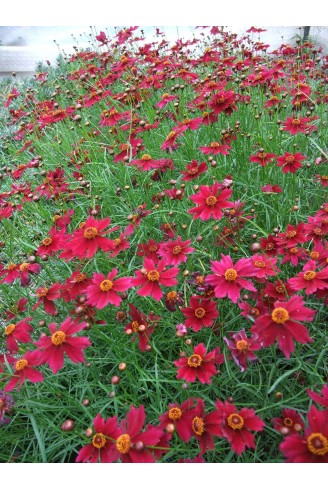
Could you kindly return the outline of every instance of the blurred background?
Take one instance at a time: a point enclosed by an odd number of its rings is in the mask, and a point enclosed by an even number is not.
[[[98,25],[93,27],[87,26],[0,26],[0,76],[12,76],[12,72],[16,73],[18,77],[31,76],[36,73],[38,62],[54,65],[59,54],[69,55],[75,52],[73,46],[84,49],[99,45],[94,37],[101,31],[105,31],[108,38],[112,38],[121,27],[117,28],[113,26],[102,26]],[[283,43],[295,45],[296,39],[304,36],[304,26],[259,26],[267,31],[259,34],[252,34],[254,39],[270,45],[269,52],[275,49]],[[202,30],[191,26],[157,26],[160,30],[166,34],[166,39],[172,43],[179,38],[189,39],[194,36],[199,37]],[[310,41],[323,48],[324,53],[328,53],[328,26],[311,26],[309,34]],[[145,42],[150,42],[159,38],[155,38],[156,26],[147,26],[134,31],[134,35],[141,35],[140,29],[144,30]],[[227,26],[228,30],[242,36],[250,26]]]

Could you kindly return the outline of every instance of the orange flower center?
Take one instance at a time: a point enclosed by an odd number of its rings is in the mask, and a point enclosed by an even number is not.
[[[194,312],[196,317],[199,318],[203,318],[205,316],[206,312],[204,308],[197,308]]]
[[[313,250],[310,254],[311,259],[314,259],[315,260],[319,258],[320,256],[320,254],[318,252],[314,251]]]
[[[328,175],[325,175],[321,176],[321,179],[324,180],[328,180]]]
[[[271,315],[272,319],[275,323],[282,324],[289,320],[289,315],[288,311],[285,308],[279,307],[273,310]]]
[[[217,202],[217,198],[214,196],[208,196],[210,197],[206,198],[206,204],[211,207],[214,206],[215,206],[216,202]]]
[[[240,340],[236,342],[236,346],[237,350],[242,351],[246,351],[248,350],[248,346],[249,346],[248,342],[244,340]]]
[[[107,279],[105,280],[103,280],[100,284],[100,288],[103,292],[111,290],[113,286],[113,282]]]
[[[43,240],[42,240],[41,244],[44,246],[48,246],[54,241],[49,237],[47,238],[46,238]]]
[[[98,235],[98,231],[97,228],[93,227],[87,227],[84,232],[84,237],[89,240],[94,238]]]
[[[288,156],[285,158],[285,162],[288,163],[290,163],[294,161],[295,160],[294,156]]]
[[[264,261],[258,260],[259,261],[255,261],[254,264],[256,267],[261,268],[265,268],[266,265]]]
[[[20,359],[22,360],[17,361],[15,366],[15,370],[18,371],[20,371],[24,369],[28,366],[28,361],[25,359]]]
[[[301,121],[298,119],[293,119],[291,124],[294,126],[297,126],[301,124]]]
[[[44,297],[46,296],[48,292],[48,288],[43,287],[45,288],[40,288],[40,289],[37,293],[37,295],[39,298]]]
[[[190,367],[199,367],[202,363],[203,360],[201,356],[197,354],[193,354],[193,355],[189,357],[187,362]]]
[[[86,278],[86,274],[82,273],[78,273],[74,278],[74,282],[81,282],[85,280]]]
[[[106,445],[106,440],[105,436],[101,433],[96,433],[98,434],[95,434],[92,440],[92,445],[98,449],[100,449]]]
[[[283,286],[276,286],[276,288],[275,288],[278,293],[284,293],[285,291]]]
[[[26,262],[23,262],[19,267],[20,271],[24,271],[28,269],[30,264]]]
[[[178,296],[178,295],[176,291],[169,291],[171,292],[167,293],[166,297],[168,301],[173,301],[177,300]]]
[[[182,249],[182,247],[180,246],[175,246],[172,251],[174,255],[177,255],[181,253]]]
[[[16,268],[16,264],[12,263],[7,266],[7,270],[10,270],[8,271],[13,270]]]
[[[117,439],[116,443],[116,447],[118,451],[122,454],[126,454],[129,450],[131,446],[131,440],[129,435],[127,434],[123,434]]]
[[[198,276],[197,276],[195,280],[198,285],[200,285],[204,283],[204,276],[200,276],[202,275]]]
[[[169,94],[167,93],[165,93],[160,97],[164,98],[169,97]]]
[[[149,247],[149,251],[152,252],[156,252],[158,250],[158,246],[156,245],[150,245]]]
[[[297,234],[298,233],[294,230],[292,230],[286,233],[286,238],[292,238],[296,236]]]
[[[230,282],[235,281],[237,279],[238,275],[236,271],[237,270],[231,269],[227,269],[224,275],[226,280]]]
[[[114,244],[117,248],[122,242],[122,240],[120,238],[116,238],[114,241]]]
[[[168,134],[167,139],[171,139],[175,137],[176,135],[177,134],[173,131],[172,131]]]
[[[64,343],[66,339],[66,334],[62,331],[59,330],[52,335],[51,340],[52,344],[58,346]]]
[[[258,157],[263,160],[265,160],[267,156],[267,154],[262,152],[260,152],[259,154],[258,152]]]
[[[177,407],[174,407],[170,409],[168,413],[168,417],[172,420],[178,420],[180,419],[182,415],[182,411]]]
[[[239,430],[243,428],[244,424],[244,420],[239,414],[233,413],[228,416],[227,421],[228,425],[234,430]]]
[[[292,254],[297,254],[298,250],[298,248],[297,247],[293,247],[288,251]]]
[[[291,419],[287,417],[288,418],[284,418],[283,422],[285,423],[283,424],[287,427],[291,427],[293,424],[293,423],[292,419]]]
[[[152,159],[152,157],[148,154],[144,154],[141,158],[142,160],[146,160],[147,161]]]
[[[132,329],[134,332],[138,332],[139,331],[138,328],[139,330],[139,325],[138,321],[133,321],[131,324]]]
[[[219,148],[221,146],[220,143],[216,142],[212,142],[211,144],[210,142],[210,147],[213,148]]]
[[[147,275],[148,280],[152,282],[157,282],[159,280],[160,276],[159,272],[156,270],[152,270],[148,272]]]
[[[321,433],[312,433],[307,439],[307,446],[309,450],[309,451],[318,456],[323,456],[327,454],[328,452],[328,439]]]
[[[315,227],[313,230],[313,231],[316,235],[321,236],[323,235],[323,233],[320,227]]]
[[[303,278],[307,281],[313,280],[316,276],[317,275],[316,272],[312,271],[308,271],[303,274]]]
[[[189,169],[188,172],[189,175],[193,175],[197,173],[198,171],[198,167],[193,167]]]
[[[202,418],[198,417],[194,417],[192,421],[192,428],[196,435],[197,435],[201,436],[204,432],[205,431],[204,422]]]
[[[16,326],[15,324],[9,324],[5,329],[5,335],[9,336],[14,330],[15,330]]]

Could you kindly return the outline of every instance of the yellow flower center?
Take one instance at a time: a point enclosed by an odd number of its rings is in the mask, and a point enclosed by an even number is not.
[[[16,326],[15,324],[9,324],[5,329],[5,335],[9,336],[14,330],[15,330]]]
[[[149,246],[149,251],[152,252],[156,252],[158,250],[158,246],[156,245],[153,245]]]
[[[177,407],[174,407],[170,409],[168,413],[168,417],[172,420],[178,420],[180,419],[182,415],[182,411]]]
[[[203,318],[205,316],[206,312],[204,308],[197,308],[194,312],[196,317],[199,318]]]
[[[30,264],[26,262],[23,262],[19,267],[20,271],[24,271],[28,269]]]
[[[105,292],[111,290],[113,286],[113,282],[107,279],[105,280],[103,280],[100,284],[100,289]]]
[[[16,268],[16,264],[12,263],[7,266],[7,270],[10,270],[8,271],[13,270]]]
[[[20,359],[22,360],[17,361],[15,366],[15,370],[18,371],[20,371],[24,369],[28,366],[28,361],[25,359]]]
[[[233,413],[228,416],[227,421],[228,425],[234,430],[239,430],[243,428],[244,424],[244,420],[239,414]]]
[[[279,293],[284,293],[285,291],[283,286],[279,285],[275,287],[275,290]]]
[[[321,179],[324,180],[328,180],[328,175],[325,175],[321,176]]]
[[[293,424],[293,423],[292,419],[291,419],[287,417],[288,418],[284,418],[283,422],[285,423],[283,424],[287,427],[291,427]]]
[[[196,435],[197,435],[201,436],[204,432],[205,431],[204,422],[202,418],[198,417],[194,417],[194,418],[192,421],[192,428]]]
[[[284,308],[280,307],[273,309],[271,316],[273,321],[279,324],[282,324],[289,320],[289,315],[288,311]]]
[[[313,280],[316,276],[317,275],[316,272],[312,271],[308,271],[303,274],[303,278],[307,281]]]
[[[244,340],[240,340],[236,342],[236,346],[237,350],[241,351],[245,351],[248,350],[248,346],[249,346],[248,342]]]
[[[307,446],[309,450],[309,451],[318,456],[323,456],[327,454],[328,452],[328,439],[321,433],[312,433],[307,439]]]
[[[296,236],[297,232],[294,230],[292,230],[286,233],[286,238],[292,238]]]
[[[131,440],[129,435],[127,434],[123,434],[117,439],[116,443],[116,447],[118,451],[122,454],[126,454],[129,450],[131,446]]]
[[[156,270],[152,270],[148,272],[147,275],[148,280],[152,282],[157,282],[159,280],[160,276],[159,272]]]
[[[44,246],[48,246],[54,241],[49,237],[45,238],[44,240],[42,240],[41,244]]]
[[[318,252],[314,251],[313,250],[310,254],[311,259],[314,259],[315,260],[319,258],[320,256],[320,254]]]
[[[64,332],[59,330],[53,334],[51,338],[52,344],[58,346],[64,343],[66,339],[66,336]]]
[[[188,174],[191,175],[193,175],[197,173],[198,171],[198,167],[192,167],[192,168],[188,170]]]
[[[292,121],[292,125],[295,126],[297,126],[301,124],[301,121],[298,119],[293,119]]]
[[[320,227],[315,227],[313,230],[313,231],[316,235],[321,236],[323,235],[323,233]]]
[[[101,433],[96,433],[98,434],[95,434],[92,440],[92,445],[98,449],[100,449],[105,446],[106,442],[106,440],[105,436]]]
[[[215,205],[217,201],[217,198],[214,196],[210,196],[206,198],[206,204],[211,207]]]
[[[144,154],[141,158],[142,160],[146,160],[147,161],[152,159],[152,157],[148,154]]]
[[[238,275],[236,271],[237,270],[231,269],[227,269],[224,275],[226,280],[230,282],[235,281],[237,279]]]
[[[193,354],[193,355],[189,357],[187,362],[190,367],[199,367],[202,363],[203,360],[201,356],[197,354]]]
[[[298,250],[298,248],[297,247],[293,247],[288,251],[292,254],[297,254]]]
[[[86,278],[86,274],[82,273],[78,273],[74,278],[74,282],[81,282],[85,280]]]
[[[166,297],[168,301],[173,301],[177,300],[178,296],[177,292],[175,291],[171,291],[167,293]]]
[[[39,298],[44,297],[46,296],[48,292],[48,288],[42,287],[44,288],[40,288],[40,289],[37,293],[37,295]]]
[[[285,158],[285,162],[290,163],[294,161],[295,160],[294,156],[288,156]]]
[[[139,331],[138,328],[139,330],[139,325],[138,321],[133,321],[131,325],[132,329],[134,332],[138,332]]]
[[[254,262],[254,265],[259,268],[265,268],[266,265],[264,261],[258,260]]]
[[[164,98],[169,97],[169,94],[167,93],[165,93],[160,97]]]
[[[172,251],[174,255],[177,255],[181,253],[182,249],[182,247],[180,246],[175,246]]]
[[[93,227],[87,227],[84,232],[84,237],[89,240],[94,238],[98,235],[98,231],[97,228]]]

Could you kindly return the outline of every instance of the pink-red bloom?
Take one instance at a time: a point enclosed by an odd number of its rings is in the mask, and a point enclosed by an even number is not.
[[[328,408],[328,385],[324,385],[321,391],[321,395],[309,389],[307,389],[307,393],[311,399],[317,403],[318,404],[326,408]]]
[[[200,186],[200,192],[196,194],[191,195],[190,198],[197,206],[188,210],[188,214],[193,214],[194,219],[199,218],[202,220],[209,220],[211,217],[215,219],[220,219],[223,215],[222,209],[233,206],[233,202],[226,200],[232,195],[232,190],[224,188],[224,186],[218,182],[216,182],[211,186]]]
[[[179,269],[174,267],[165,270],[167,263],[164,259],[159,260],[157,264],[153,259],[145,258],[144,260],[144,264],[141,270],[136,271],[136,277],[131,279],[131,286],[141,286],[137,293],[140,296],[152,296],[157,302],[163,297],[163,291],[161,290],[160,285],[167,287],[177,285],[177,281],[176,277],[179,273]]]
[[[186,317],[184,322],[186,326],[191,328],[193,331],[197,332],[204,327],[210,327],[213,323],[215,319],[219,316],[219,312],[217,311],[215,302],[209,299],[201,297],[193,296],[190,299],[190,306],[185,308],[181,308],[181,311],[184,315]]]
[[[298,170],[296,169],[302,168],[302,163],[306,158],[306,156],[305,156],[300,153],[296,153],[292,154],[288,152],[286,152],[283,156],[277,157],[277,166],[282,168],[283,173],[287,173],[289,172],[294,173]]]
[[[164,259],[168,265],[178,265],[187,261],[187,255],[191,254],[195,250],[193,247],[189,247],[191,240],[182,241],[180,235],[175,239],[161,244],[159,251],[160,256]]]
[[[240,331],[235,333],[231,333],[230,338],[224,337],[224,339],[232,355],[233,359],[242,372],[246,370],[248,362],[255,363],[258,359],[254,352],[261,349],[262,343],[258,340],[256,336],[247,338],[244,328]]]
[[[293,278],[288,279],[288,283],[293,291],[298,291],[304,289],[306,294],[312,294],[319,289],[328,289],[328,266],[321,270],[317,271],[317,264],[315,260],[310,260],[303,266],[303,272],[300,272]]]
[[[271,420],[274,425],[274,429],[280,432],[284,436],[289,435],[293,433],[298,433],[304,430],[304,422],[299,413],[292,409],[284,408],[282,411],[282,417],[276,417]]]
[[[111,304],[118,307],[122,301],[122,298],[117,293],[126,291],[129,289],[131,280],[129,277],[114,279],[118,272],[118,269],[114,269],[105,276],[103,273],[95,273],[92,278],[92,283],[87,287],[86,291],[87,299],[86,304],[96,307],[97,309],[101,309],[105,307],[109,304]]]
[[[160,423],[159,428],[163,429],[168,428],[170,429],[170,425],[173,425],[175,430],[182,441],[189,442],[191,436],[190,431],[191,424],[194,417],[194,409],[193,411],[194,399],[190,398],[180,405],[177,403],[169,403],[169,410],[162,415],[159,416]]]
[[[216,348],[206,354],[206,348],[202,342],[195,347],[192,355],[188,357],[182,357],[178,360],[174,361],[174,365],[178,367],[177,379],[183,379],[188,382],[194,382],[197,377],[202,384],[211,384],[211,378],[218,372],[215,365],[224,363],[224,358],[223,354],[220,354],[220,349]]]
[[[18,385],[18,389],[20,389],[26,379],[34,383],[41,382],[44,378],[42,374],[37,370],[33,367],[40,365],[39,358],[39,351],[27,351],[21,359],[15,360],[14,365],[14,371],[12,379],[8,382],[4,389],[5,393],[11,391]]]
[[[262,150],[256,154],[250,157],[249,159],[251,162],[258,163],[263,167],[265,167],[272,159],[276,157],[276,154],[272,153],[266,153]]]
[[[202,162],[198,163],[196,160],[192,160],[191,163],[187,164],[186,169],[186,170],[180,172],[183,176],[182,181],[190,181],[195,179],[200,175],[205,172],[208,168],[206,163]]]
[[[6,345],[8,350],[12,352],[18,352],[19,346],[17,342],[27,343],[32,340],[30,334],[33,330],[33,329],[29,322],[32,320],[32,317],[27,317],[27,318],[20,320],[17,324],[11,323],[5,327],[4,333],[6,338]]]

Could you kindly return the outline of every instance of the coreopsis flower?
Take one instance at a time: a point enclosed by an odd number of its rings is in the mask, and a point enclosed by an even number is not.
[[[98,413],[93,422],[95,433],[92,438],[92,442],[81,448],[76,459],[76,463],[83,462],[97,463],[99,461],[102,463],[107,463],[112,462],[111,455],[114,442],[119,436],[121,432],[118,426],[117,416],[111,417],[106,420],[101,417],[99,413]]]
[[[103,235],[117,230],[120,227],[115,227],[105,231],[111,221],[109,217],[101,220],[97,220],[91,216],[86,219],[86,221],[81,223],[79,229],[75,230],[64,248],[64,252],[61,253],[60,258],[64,258],[69,261],[75,258],[81,259],[93,257],[99,249],[107,252],[113,250],[113,244],[111,240],[103,236]]]
[[[54,227],[52,227],[49,232],[48,236],[41,241],[41,243],[36,252],[36,254],[41,256],[46,255],[52,255],[56,252],[63,249],[67,240],[66,232],[65,228],[58,230]]]
[[[307,157],[303,155],[300,153],[296,153],[292,154],[288,152],[284,152],[286,153],[282,156],[277,157],[277,166],[282,168],[283,173],[287,173],[289,172],[294,173],[298,170],[296,169],[302,168],[302,161],[306,160]]]
[[[34,383],[41,382],[44,378],[42,374],[37,370],[33,368],[40,365],[39,360],[39,351],[27,351],[23,357],[19,359],[14,361],[14,372],[12,378],[6,385],[3,390],[6,392],[12,391],[18,384],[18,389],[20,389],[26,379]]]
[[[177,403],[169,403],[169,410],[162,415],[159,416],[160,423],[159,428],[163,429],[167,428],[167,426],[172,424],[177,434],[182,441],[187,442],[189,441],[191,436],[190,431],[191,423],[194,416],[194,412],[193,408],[194,402],[194,398],[189,398],[180,405]]]
[[[309,260],[304,266],[301,273],[300,271],[294,278],[288,279],[288,283],[293,291],[299,291],[304,289],[306,294],[312,294],[319,289],[328,289],[328,266],[318,271],[317,269],[317,265],[315,260]]]
[[[107,274],[107,276],[101,273],[96,273],[93,275],[91,284],[87,287],[86,292],[87,299],[86,304],[96,307],[98,309],[102,309],[109,304],[111,304],[118,307],[122,303],[122,298],[116,293],[127,291],[131,285],[129,276],[113,280],[119,271],[115,268]]]
[[[204,146],[199,148],[202,153],[205,154],[211,154],[215,155],[220,154],[225,155],[229,155],[229,150],[232,148],[228,145],[224,145],[218,142],[211,142],[209,146]]]
[[[221,255],[221,261],[211,261],[211,269],[214,273],[206,276],[206,282],[214,287],[214,293],[217,298],[222,298],[227,296],[233,303],[237,303],[241,293],[241,289],[246,289],[250,291],[256,292],[257,290],[251,281],[244,279],[246,277],[254,277],[258,271],[254,267],[250,259],[240,258],[234,265],[230,256]]]
[[[110,257],[116,257],[121,251],[126,250],[130,248],[130,242],[126,239],[129,234],[125,233],[121,233],[120,236],[113,240],[113,249],[110,253]]]
[[[170,102],[174,100],[178,99],[178,97],[174,95],[171,95],[167,93],[163,93],[165,94],[162,94],[161,99],[159,102],[155,104],[155,107],[158,108],[162,109],[163,108]]]
[[[58,372],[64,365],[64,353],[75,363],[80,363],[85,361],[83,350],[92,344],[87,337],[76,337],[72,336],[86,327],[86,323],[79,323],[68,316],[58,329],[55,323],[49,323],[50,336],[42,335],[35,344],[39,347],[40,354],[39,363],[42,364],[47,363],[54,374]]]
[[[145,154],[139,159],[131,160],[130,165],[135,166],[143,171],[147,171],[153,169],[158,169],[165,165],[167,165],[168,162],[172,164],[172,160],[162,159],[158,160],[154,159],[149,154]]]
[[[5,108],[7,108],[13,100],[19,96],[21,94],[15,89],[17,88],[13,88],[11,92],[8,94],[7,99],[4,105]]]
[[[202,162],[198,163],[196,160],[192,160],[190,164],[187,164],[186,169],[185,171],[180,171],[183,176],[182,181],[188,181],[196,179],[198,176],[207,171],[208,168],[206,163]]]
[[[188,210],[188,213],[194,215],[194,219],[199,218],[205,221],[211,218],[220,219],[223,215],[222,209],[227,208],[234,204],[230,201],[226,200],[233,194],[231,189],[222,189],[222,185],[218,182],[216,182],[211,186],[200,186],[200,192],[196,194],[191,195],[190,198],[197,206]]]
[[[244,408],[238,410],[235,405],[225,401],[226,402],[217,401],[216,404],[217,411],[220,417],[221,423],[221,434],[231,445],[231,449],[239,455],[243,453],[247,447],[255,449],[256,446],[254,436],[251,431],[259,432],[263,430],[265,424],[255,413],[254,409]]]
[[[98,42],[99,40],[100,44],[100,47],[108,44],[109,41],[105,33],[106,32],[100,31],[99,35],[95,36]]]
[[[119,121],[123,120],[127,120],[131,118],[131,112],[127,111],[123,112],[119,112],[116,108],[112,107],[112,108],[105,110],[101,113],[101,119],[99,125],[102,126],[109,126],[107,127],[115,126]]]
[[[150,337],[154,330],[157,323],[156,323],[161,317],[151,313],[147,316],[139,310],[132,304],[128,304],[130,308],[129,313],[131,320],[125,327],[125,332],[129,335],[133,335],[133,340],[138,339],[138,347],[142,352],[147,351],[150,345]]]
[[[271,298],[282,301],[286,301],[289,297],[293,295],[293,292],[289,284],[280,280],[276,280],[274,284],[267,281],[262,294],[266,295]]]
[[[284,408],[282,411],[282,417],[276,417],[271,420],[274,425],[274,430],[279,431],[283,436],[289,435],[293,433],[298,433],[304,430],[304,422],[299,413],[292,409]]]
[[[176,140],[179,135],[181,134],[181,130],[177,131],[172,131],[170,132],[161,146],[160,149],[165,150],[166,150],[171,153],[176,149],[179,148],[179,144],[176,144]]]
[[[313,240],[314,245],[325,242],[325,238],[328,233],[328,223],[325,219],[318,216],[313,217],[309,216],[308,221],[304,226],[304,233],[307,238],[307,241]]]
[[[301,243],[308,241],[305,231],[303,223],[300,223],[295,226],[288,224],[285,232],[278,233],[274,239],[278,247],[292,248]]]
[[[54,303],[54,300],[58,299],[61,295],[60,291],[62,287],[59,283],[55,283],[48,288],[46,287],[41,287],[36,290],[36,295],[39,299],[32,309],[34,312],[42,303],[46,313],[50,315],[57,315],[57,310]]]
[[[312,310],[304,306],[303,298],[296,296],[292,296],[287,302],[275,301],[273,311],[262,315],[256,319],[254,324],[251,328],[251,331],[258,336],[259,340],[263,342],[264,348],[273,345],[277,340],[279,348],[288,359],[295,349],[294,340],[303,344],[313,342],[306,327],[298,321],[313,321],[317,310]]]
[[[309,389],[306,390],[309,397],[318,404],[326,408],[328,408],[328,385],[324,385],[321,391],[321,395]]]
[[[22,286],[24,287],[30,284],[31,278],[29,274],[31,273],[36,275],[39,274],[42,268],[41,265],[36,263],[22,262],[23,263],[19,264],[18,269],[21,285]]]
[[[131,286],[142,286],[136,293],[140,296],[152,296],[157,302],[161,299],[163,295],[160,285],[167,287],[175,286],[178,283],[176,277],[179,273],[179,269],[174,267],[165,270],[167,263],[164,259],[159,260],[157,264],[153,259],[145,258],[143,266],[141,270],[136,272],[136,277],[131,279]]]
[[[278,184],[270,185],[272,184],[268,184],[262,187],[261,188],[262,192],[267,193],[265,194],[280,193],[284,190],[277,185]]]
[[[283,126],[283,130],[290,132],[290,134],[294,135],[300,132],[305,133],[305,132],[310,130],[311,128],[308,124],[312,119],[309,117],[301,117],[297,118],[289,117],[284,121]]]
[[[176,311],[177,306],[181,306],[184,302],[183,297],[183,293],[181,292],[177,292],[174,290],[167,292],[165,299],[165,305],[168,310],[172,312]]]
[[[265,279],[271,276],[276,276],[280,271],[276,266],[277,258],[269,257],[262,255],[256,254],[250,257],[251,262],[257,272],[253,275],[258,279]]]
[[[328,175],[323,175],[317,174],[313,177],[315,177],[316,182],[320,182],[323,187],[327,187],[328,185]]]
[[[5,424],[8,424],[10,421],[10,419],[4,416],[7,414],[10,414],[11,409],[14,404],[14,400],[11,396],[6,394],[3,390],[0,390],[0,427]]]
[[[75,110],[75,107],[68,107],[64,109],[58,108],[55,110],[50,110],[42,114],[41,115],[37,121],[40,125],[41,129],[48,124],[52,124],[58,122],[67,118],[68,117],[72,116]]]
[[[145,256],[155,261],[156,263],[159,259],[159,251],[161,243],[156,243],[153,239],[149,239],[148,242],[144,243],[139,243],[137,244],[138,250],[135,255],[141,256]]]
[[[211,378],[218,372],[215,366],[224,362],[224,358],[223,354],[220,354],[220,349],[216,348],[206,354],[206,348],[202,342],[195,347],[192,355],[188,357],[182,357],[178,360],[174,361],[174,365],[178,367],[177,379],[183,379],[188,382],[195,382],[196,378],[203,384],[211,384]]]
[[[13,320],[18,314],[19,313],[23,313],[26,309],[26,308],[28,301],[27,299],[22,297],[16,302],[7,310],[5,312],[8,320]]]
[[[12,323],[8,324],[5,328],[4,332],[6,340],[6,345],[8,350],[12,352],[18,352],[19,346],[17,342],[18,341],[23,343],[27,343],[32,341],[30,334],[33,330],[33,329],[29,322],[32,320],[32,317],[28,317],[21,320],[16,324]]]
[[[119,145],[121,151],[116,156],[115,154],[114,161],[116,163],[122,161],[129,161],[133,159],[136,155],[138,151],[143,149],[142,140],[140,139],[133,139],[131,138],[128,143],[123,143]]]
[[[249,158],[249,161],[254,163],[258,163],[263,167],[265,167],[272,159],[276,157],[276,154],[272,153],[267,153],[262,150],[260,150],[257,154],[253,155]]]
[[[284,248],[279,247],[279,253],[283,254],[283,257],[281,261],[281,264],[288,263],[290,262],[293,266],[297,266],[300,260],[301,261],[302,261],[307,258],[307,253],[305,249],[301,247],[293,247],[289,248],[283,247]]]
[[[69,302],[75,300],[79,296],[85,293],[86,289],[91,283],[91,278],[84,273],[79,271],[74,271],[69,278],[68,277],[62,287],[61,298],[65,301]]]
[[[237,95],[231,90],[226,91],[224,90],[219,90],[209,101],[208,105],[212,110],[214,114],[218,114],[224,112],[230,115],[233,111],[237,109],[236,105]]]
[[[191,254],[195,250],[193,247],[189,247],[191,240],[182,241],[180,235],[176,239],[166,242],[162,243],[159,250],[159,255],[165,260],[168,265],[178,265],[182,263],[187,261],[187,255]]]
[[[208,450],[214,450],[214,436],[222,436],[221,419],[219,415],[216,410],[206,414],[205,409],[205,404],[203,399],[197,399],[197,403],[195,407],[192,411],[192,416],[191,423],[189,427],[189,438],[194,437],[197,439],[201,450],[200,454],[204,454]]]
[[[215,302],[209,299],[201,297],[196,296],[192,296],[189,302],[190,306],[185,308],[180,309],[185,317],[184,324],[188,327],[190,327],[193,331],[197,332],[204,327],[210,327],[213,323],[215,319],[219,316],[219,312],[217,311]]]
[[[238,332],[234,333],[231,333],[230,338],[224,337],[224,339],[235,362],[242,372],[246,370],[248,366],[248,361],[253,363],[257,362],[258,358],[253,352],[261,349],[262,343],[254,336],[247,338],[244,328]]]
[[[328,410],[319,411],[315,406],[312,406],[307,414],[307,425],[304,431],[304,434],[296,433],[289,434],[280,445],[279,449],[286,458],[286,463],[328,463]]]

